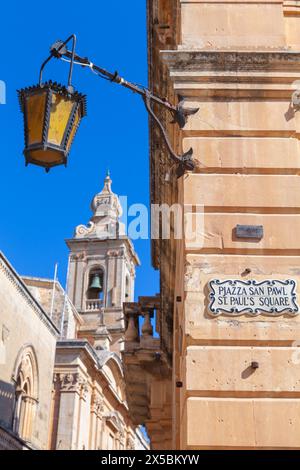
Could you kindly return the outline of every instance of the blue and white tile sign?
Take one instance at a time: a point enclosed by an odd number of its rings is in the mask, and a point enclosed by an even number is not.
[[[275,316],[282,314],[297,315],[299,312],[299,307],[297,303],[296,284],[296,280],[266,280],[262,281],[250,280],[245,281],[239,280],[220,280],[216,279],[209,282],[210,292],[209,297],[210,301],[209,306],[209,313],[214,316],[222,314],[234,316],[244,314],[253,315],[266,314]]]

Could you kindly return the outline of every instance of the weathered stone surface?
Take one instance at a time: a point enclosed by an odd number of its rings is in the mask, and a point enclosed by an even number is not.
[[[33,446],[42,449],[46,449],[48,444],[48,428],[50,421],[51,395],[52,385],[52,373],[54,362],[56,341],[59,332],[48,318],[46,313],[30,293],[23,282],[1,253],[0,255],[0,340],[2,344],[2,353],[0,359],[0,420],[4,427],[12,431],[20,431]],[[36,385],[32,398],[36,399],[32,413],[28,414],[28,427],[22,424],[22,415],[19,419],[20,423],[14,423],[14,412],[16,400],[16,383],[22,363],[23,355],[27,349],[31,351],[36,363],[36,371],[32,374]]]
[[[298,417],[300,409],[300,399],[248,399],[242,398],[238,399],[222,398],[198,398],[194,397],[187,400],[187,409],[185,419],[188,425],[186,438],[183,445],[190,449],[205,448],[215,448],[220,449],[224,448],[265,449],[272,448],[285,449],[295,449],[299,447],[298,438],[300,431],[300,423]],[[201,426],[199,426],[199,419],[201,415]]]
[[[197,394],[204,396],[209,393],[213,393],[219,396],[230,393],[231,396],[239,397],[243,395],[247,396],[254,395],[263,397],[271,394],[274,398],[279,397],[300,396],[300,351],[298,347],[256,347],[246,346],[242,347],[222,346],[188,346],[187,351],[186,362],[185,366],[187,371],[186,380],[186,390],[189,395]],[[259,369],[253,369],[251,365],[254,360],[259,363]]]
[[[173,374],[180,390],[173,386],[173,447],[182,449],[225,448],[299,448],[297,437],[300,431],[297,348],[300,329],[300,316],[287,314],[250,316],[246,312],[234,318],[224,313],[214,319],[209,313],[209,282],[213,279],[263,280],[272,279],[292,279],[298,284],[296,296],[299,300],[299,215],[300,211],[299,156],[299,112],[292,102],[292,95],[299,87],[300,73],[299,60],[300,28],[299,4],[293,1],[241,1],[181,0],[177,10],[173,1],[151,1],[149,7],[150,81],[156,92],[175,102],[177,93],[185,97],[185,108],[199,108],[180,132],[168,123],[168,116],[162,117],[177,150],[193,148],[196,165],[196,171],[185,175],[176,182],[175,176],[166,183],[164,176],[170,166],[168,154],[164,152],[160,136],[151,127],[151,154],[152,200],[157,203],[186,204],[194,222],[199,216],[203,223],[195,243],[188,239],[153,242],[153,261],[161,272],[162,322],[162,342],[173,345]],[[263,225],[264,237],[258,240],[242,240],[235,237],[234,229],[237,224]],[[257,361],[260,367],[253,372],[247,369],[252,361]],[[161,25],[169,25],[167,34],[158,34]],[[157,443],[160,430],[155,428]]]
[[[230,48],[247,48],[251,45],[252,48],[260,49],[269,47],[273,48],[285,46],[284,27],[284,21],[282,13],[282,5],[279,3],[237,3],[221,2],[217,4],[209,2],[182,2],[182,47],[189,49]]]

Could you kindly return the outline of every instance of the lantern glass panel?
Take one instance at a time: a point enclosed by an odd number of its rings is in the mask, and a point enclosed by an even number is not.
[[[46,102],[47,96],[47,89],[45,92],[36,94],[29,95],[26,99],[26,112],[28,131],[28,145],[42,142],[43,138],[43,130],[45,111]]]
[[[52,99],[50,117],[50,121],[48,137],[48,143],[60,146],[62,143],[74,105],[74,101],[67,99],[63,96],[56,93],[52,93]]]
[[[56,83],[48,82],[43,84],[23,89],[18,91],[19,99],[22,113],[24,113],[25,135],[25,147],[24,152],[26,164],[31,163],[44,167],[48,171],[51,167],[63,164],[67,165],[67,160],[70,149],[78,127],[82,118],[86,115],[86,100],[85,96],[75,91],[70,92],[64,87]]]
[[[78,105],[77,110],[74,120],[73,126],[70,134],[69,139],[67,143],[67,151],[69,151],[71,146],[77,130],[80,122],[81,116],[80,108]]]

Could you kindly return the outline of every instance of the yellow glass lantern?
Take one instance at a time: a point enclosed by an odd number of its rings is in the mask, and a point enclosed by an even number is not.
[[[81,120],[86,114],[86,97],[78,92],[54,82],[50,81],[39,85],[23,89],[18,91],[21,110],[24,116],[25,142],[25,147],[24,152],[26,164],[30,163],[44,167],[48,172],[51,167],[63,164],[66,165],[69,152],[76,132]]]

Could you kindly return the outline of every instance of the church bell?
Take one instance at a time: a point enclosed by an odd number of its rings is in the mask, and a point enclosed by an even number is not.
[[[91,278],[89,288],[89,290],[93,291],[97,296],[100,292],[102,292],[103,287],[101,283],[101,278],[100,274],[96,273],[91,276]]]

